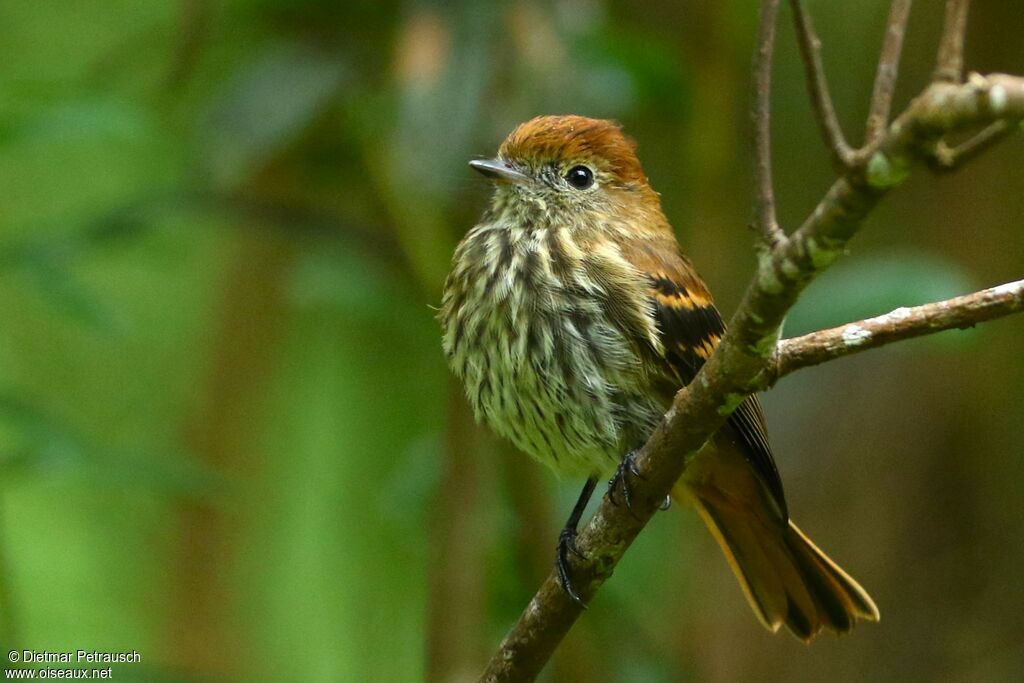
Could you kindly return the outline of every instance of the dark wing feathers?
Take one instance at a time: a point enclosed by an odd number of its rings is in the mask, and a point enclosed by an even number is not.
[[[781,479],[774,460],[766,428],[766,423],[760,403],[756,396],[751,396],[738,407],[729,418],[727,425],[739,438],[744,447],[743,452],[770,493],[782,516],[788,520],[788,511]]]
[[[658,250],[659,260],[656,265],[643,258],[634,259],[634,263],[649,275],[650,291],[665,357],[681,384],[689,383],[709,356],[725,331],[725,325],[705,286],[690,263],[680,254],[673,240],[672,244]],[[749,397],[729,417],[726,428],[741,447],[743,452],[784,516],[788,516],[782,484],[772,453],[762,409],[756,397]],[[665,253],[678,256],[667,264],[663,258]]]

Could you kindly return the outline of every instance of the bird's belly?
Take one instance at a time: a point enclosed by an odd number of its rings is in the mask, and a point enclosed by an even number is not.
[[[522,450],[561,474],[588,476],[608,470],[625,451],[622,434],[623,411],[622,398],[600,375],[598,369],[582,357],[568,361],[575,366],[570,377],[564,373],[556,359],[533,356],[507,363],[492,356],[490,360],[491,375],[483,381],[494,389],[482,392],[477,409],[494,430],[512,441]],[[566,349],[569,354],[579,349]]]
[[[465,299],[460,311],[452,311],[450,325],[462,326],[457,335],[446,334],[450,364],[462,379],[473,410],[497,432],[515,443],[519,448],[561,474],[587,476],[609,473],[625,453],[643,443],[666,409],[652,396],[642,364],[628,338],[610,322],[599,299],[546,282],[542,284],[515,277],[502,279],[500,287],[486,295],[485,286],[476,287],[477,296]]]

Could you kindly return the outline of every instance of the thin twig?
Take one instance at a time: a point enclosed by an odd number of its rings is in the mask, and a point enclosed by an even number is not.
[[[806,79],[816,120],[835,167],[841,174],[852,165],[854,156],[853,151],[847,142],[837,118],[824,69],[821,53],[821,41],[816,33],[810,16],[801,0],[791,0],[795,27],[806,75]]]
[[[869,146],[880,138],[888,123],[902,52],[906,29],[911,9],[912,0],[893,0],[887,22],[885,35],[876,74],[866,127],[865,145]]]
[[[964,61],[964,45],[970,0],[947,0],[943,33],[941,39],[933,79],[938,82],[959,83],[963,81]]]
[[[777,347],[777,361],[773,381],[798,369],[819,364],[844,356],[889,344],[946,330],[970,328],[979,323],[1024,310],[1024,279],[946,300],[914,307],[899,308],[883,315],[785,340],[780,341]]]
[[[955,146],[950,146],[944,141],[940,141],[936,146],[930,167],[937,172],[950,172],[958,169],[968,162],[1020,129],[1021,123],[1017,121],[1005,120],[999,120],[984,128],[974,136]]]
[[[776,215],[772,172],[770,120],[771,78],[773,55],[779,0],[761,0],[758,35],[754,64],[755,80],[755,90],[752,114],[754,121],[754,131],[757,161],[755,167],[756,189],[756,224],[765,245],[770,249],[785,241],[785,236],[778,224]]]

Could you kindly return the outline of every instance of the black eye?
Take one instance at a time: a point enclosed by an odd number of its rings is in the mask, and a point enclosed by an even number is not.
[[[566,181],[573,187],[579,190],[584,190],[592,186],[594,181],[593,173],[591,169],[583,165],[578,165],[569,170],[565,176]]]

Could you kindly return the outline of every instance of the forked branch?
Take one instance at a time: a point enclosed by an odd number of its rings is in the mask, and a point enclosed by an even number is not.
[[[821,41],[814,28],[812,19],[802,0],[791,0],[797,39],[804,65],[808,90],[816,120],[835,168],[841,174],[862,165],[871,148],[880,138],[888,125],[912,0],[893,0],[889,15],[875,78],[866,127],[864,147],[854,150],[847,142],[838,119],[830,92],[823,62]]]

